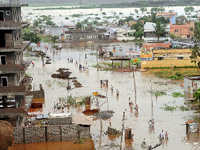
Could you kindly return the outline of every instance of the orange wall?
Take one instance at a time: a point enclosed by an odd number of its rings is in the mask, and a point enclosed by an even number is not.
[[[184,25],[174,25],[170,24],[170,33],[172,33],[176,35],[176,36],[180,36],[182,38],[187,38],[187,35],[190,35],[191,38],[191,35],[192,31],[190,30],[192,26],[193,28],[194,26],[194,22],[189,22],[191,23],[187,23]],[[175,32],[175,30],[178,30],[178,32]]]

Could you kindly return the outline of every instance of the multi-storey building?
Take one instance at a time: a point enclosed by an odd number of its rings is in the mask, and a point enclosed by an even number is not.
[[[25,72],[29,64],[23,60],[23,53],[24,49],[28,46],[29,42],[23,42],[22,39],[21,13],[21,4],[12,2],[0,4],[0,120],[6,120],[10,122],[15,126],[19,126],[21,125],[26,114],[30,106],[32,100],[32,96],[26,96],[27,82],[28,81],[25,77]]]

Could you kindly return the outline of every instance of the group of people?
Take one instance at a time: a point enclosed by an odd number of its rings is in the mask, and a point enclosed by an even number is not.
[[[168,132],[166,131],[165,133],[162,129],[162,132],[160,134],[160,140],[165,140],[163,139],[168,140]]]
[[[68,58],[68,64],[69,62],[72,63],[73,63],[73,58],[69,58],[71,59]]]
[[[133,105],[133,102],[129,96],[128,102],[129,100],[129,106],[132,107],[133,107],[134,103]],[[138,112],[138,105],[136,104],[134,108],[136,112],[137,110]]]
[[[104,84],[107,88],[108,86],[108,80],[107,79],[105,80],[100,80],[100,83],[101,89]]]

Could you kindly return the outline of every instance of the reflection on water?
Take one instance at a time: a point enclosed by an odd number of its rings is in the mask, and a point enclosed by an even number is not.
[[[108,71],[98,71],[92,65],[96,64],[96,56],[90,55],[90,53],[94,53],[94,51],[84,50],[79,51],[74,49],[65,50],[64,48],[61,52],[53,54],[53,52],[46,52],[51,59],[54,57],[54,62],[50,65],[46,65],[43,67],[40,58],[26,58],[33,60],[35,64],[35,67],[29,67],[27,73],[33,77],[33,84],[38,85],[38,82],[42,84],[45,91],[45,105],[43,108],[43,113],[49,113],[52,109],[55,103],[57,103],[60,97],[66,97],[70,95],[78,97],[81,96],[87,96],[91,95],[96,91],[103,95],[108,95],[108,102],[106,98],[99,98],[100,108],[103,111],[108,109],[115,112],[113,117],[109,120],[102,120],[103,127],[100,125],[100,121],[97,119],[91,127],[91,133],[94,144],[89,142],[79,145],[74,145],[73,142],[58,142],[27,144],[16,144],[11,150],[17,149],[22,150],[43,150],[84,149],[109,149],[110,144],[119,145],[120,141],[120,138],[107,136],[105,133],[109,125],[118,130],[121,130],[122,124],[122,112],[126,110],[125,128],[132,128],[133,134],[133,141],[129,140],[123,142],[123,147],[130,146],[134,147],[136,149],[141,149],[140,145],[144,138],[149,145],[155,145],[158,141],[158,136],[162,130],[169,132],[169,140],[160,148],[164,150],[189,149],[193,146],[194,141],[199,143],[199,136],[195,137],[196,140],[188,141],[190,140],[182,140],[186,136],[184,123],[193,115],[193,111],[180,111],[178,107],[184,104],[184,98],[173,98],[172,94],[174,91],[183,93],[183,89],[177,84],[168,84],[168,80],[152,77],[153,90],[161,90],[166,91],[167,95],[160,96],[158,101],[156,101],[156,97],[152,95],[152,99],[154,104],[153,117],[155,121],[155,128],[150,130],[148,122],[151,117],[151,93],[151,85],[149,81],[151,77],[150,72],[135,72],[135,77],[137,89],[137,104],[139,108],[138,114],[134,109],[129,107],[128,98],[134,99],[134,84],[131,72],[123,72],[123,73]],[[68,85],[68,81],[51,78],[51,74],[55,73],[58,68],[69,68],[72,73],[83,86],[82,88],[75,88],[71,91],[67,91],[66,86]],[[83,115],[82,111],[83,111],[88,107],[84,106],[79,106],[75,107],[69,107],[64,109],[64,112],[72,112],[72,114],[79,114]],[[77,60],[79,64],[86,65],[85,54],[87,54],[87,65],[89,69],[89,72],[83,71],[80,72],[78,68],[75,64]],[[109,88],[112,84],[114,89],[112,91],[106,87],[100,86],[100,80],[104,80],[109,79]],[[163,107],[165,104],[177,106],[177,111],[164,111]],[[97,104],[93,101],[89,109],[97,109]],[[68,63],[67,58],[73,58],[74,63]],[[119,96],[116,98],[116,89],[119,90]],[[163,83],[167,83],[167,87],[165,84],[155,84],[155,82]],[[186,144],[187,142],[192,144]]]

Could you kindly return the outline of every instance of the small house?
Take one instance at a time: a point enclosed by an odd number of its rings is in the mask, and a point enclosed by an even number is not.
[[[196,75],[198,76],[184,76],[184,91],[189,94],[193,95],[197,90],[199,87],[200,89],[200,75]]]

